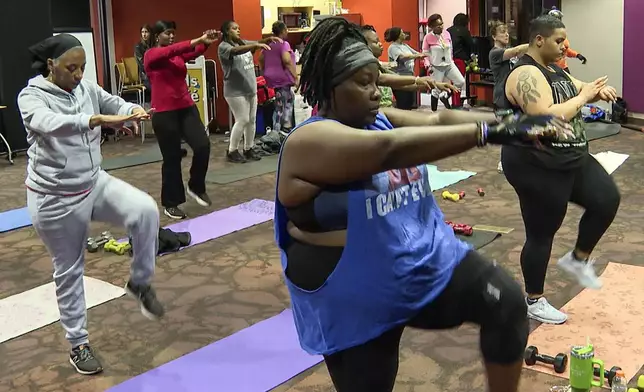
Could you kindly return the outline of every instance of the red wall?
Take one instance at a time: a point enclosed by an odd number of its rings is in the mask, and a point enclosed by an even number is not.
[[[405,31],[411,32],[411,38],[410,47],[419,48],[418,35],[418,21],[419,7],[418,0],[343,0],[342,7],[348,9],[350,13],[357,13],[362,14],[364,24],[373,25],[385,47],[383,54],[380,59],[387,62],[387,49],[389,44],[384,41],[384,33],[386,29],[396,26],[401,28]]]
[[[112,5],[115,53],[115,58],[118,62],[124,57],[132,57],[134,53],[134,47],[139,40],[140,27],[146,23],[152,24],[161,19],[172,20],[177,23],[177,29],[178,39],[185,40],[197,38],[207,29],[219,29],[224,21],[234,19],[234,9],[238,9],[239,21],[243,36],[249,39],[253,39],[261,34],[261,25],[259,0],[235,0],[235,3],[242,4],[237,6],[230,0],[203,1],[199,0],[165,1],[143,0],[112,0]],[[223,73],[218,66],[218,98],[216,102],[217,114],[217,119],[220,125],[228,125],[228,106],[223,98],[222,81]],[[215,45],[207,51],[204,57],[215,60],[218,64],[217,49]],[[248,9],[241,13],[241,7],[252,7],[256,2],[256,18],[252,18],[253,12]],[[250,36],[254,31],[258,31],[259,35]]]
[[[410,32],[410,40],[408,43],[411,47],[419,50],[421,49],[419,39],[419,4],[418,0],[392,0],[392,26],[401,27],[405,31]]]

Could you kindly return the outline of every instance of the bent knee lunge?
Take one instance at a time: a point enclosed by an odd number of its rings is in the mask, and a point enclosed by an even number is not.
[[[521,359],[527,343],[529,331],[529,326],[527,316],[527,306],[520,285],[504,270],[497,265],[487,279],[484,296],[487,307],[481,321],[481,330],[480,343],[483,356],[486,362],[501,364],[508,364],[513,363]]]

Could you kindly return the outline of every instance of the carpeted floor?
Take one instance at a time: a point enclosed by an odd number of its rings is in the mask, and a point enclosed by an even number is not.
[[[159,296],[167,306],[167,316],[160,324],[144,320],[133,301],[122,298],[89,310],[90,337],[107,370],[102,375],[89,377],[76,374],[67,362],[67,346],[60,324],[54,324],[0,345],[0,391],[100,391],[276,314],[289,305],[287,291],[281,280],[278,252],[274,244],[272,223],[259,226],[158,259],[156,281]],[[515,194],[502,175],[495,172],[500,150],[495,147],[475,150],[437,163],[441,170],[458,169],[476,171],[477,175],[450,189],[467,191],[468,197],[460,204],[439,200],[448,220],[457,222],[512,227],[516,229],[483,249],[483,253],[504,265],[519,279],[520,273],[518,260],[524,233]],[[441,332],[406,331],[403,342],[397,392],[485,391],[485,379],[478,353],[478,332],[470,326],[458,330]],[[644,266],[644,176],[643,134],[624,130],[620,135],[590,143],[593,152],[612,151],[632,155],[614,174],[622,192],[622,204],[617,219],[600,244],[596,255],[600,260],[598,268],[603,269],[608,261]],[[51,281],[51,261],[45,249],[31,227],[0,235],[0,299]],[[209,192],[214,203],[212,211],[255,198],[273,199],[275,175],[271,174],[222,186],[210,186]],[[3,210],[25,206],[24,176],[26,157],[17,157],[15,167],[0,160],[0,198]],[[86,269],[88,275],[119,285],[125,283],[129,270],[127,257],[88,253]],[[148,192],[158,200],[160,189],[160,163],[110,172]],[[318,366],[279,387],[275,391],[309,392],[333,390],[325,368]],[[545,290],[551,303],[560,307],[581,289],[551,266]],[[553,248],[553,259],[563,254],[574,243],[580,210],[572,206]],[[540,392],[562,383],[561,379],[531,371],[524,371],[521,392]],[[145,145],[130,139],[104,145],[104,156],[127,154],[156,142],[151,138]],[[212,169],[224,166],[225,146],[220,138],[213,136]],[[184,208],[191,217],[208,211],[189,201]],[[109,228],[104,225],[94,224],[93,234]],[[485,198],[476,196],[477,187],[485,188]],[[189,164],[188,158],[184,163],[185,175]],[[170,223],[162,214],[162,224]]]

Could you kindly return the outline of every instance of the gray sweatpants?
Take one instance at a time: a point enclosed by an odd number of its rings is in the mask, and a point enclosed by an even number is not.
[[[465,80],[463,76],[460,72],[457,66],[453,62],[449,65],[445,66],[435,66],[432,68],[433,72],[432,71],[431,77],[438,82],[451,81],[461,92],[461,97],[464,94]],[[442,97],[447,97],[447,93],[436,88],[431,91],[432,96],[437,98]]]
[[[75,196],[65,196],[47,195],[27,190],[27,204],[35,230],[45,245],[52,258],[54,270],[53,276],[55,284],[61,323],[66,332],[66,337],[73,347],[88,343],[87,314],[83,282],[86,242],[88,237],[90,221],[95,220],[126,228],[131,237],[134,255],[131,265],[131,279],[134,284],[149,284],[154,273],[158,239],[159,221],[158,207],[152,197],[127,183],[101,171],[95,186],[90,192]]]

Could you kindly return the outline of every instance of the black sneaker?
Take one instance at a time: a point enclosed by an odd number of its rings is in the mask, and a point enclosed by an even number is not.
[[[72,349],[69,360],[70,364],[75,368],[78,373],[85,375],[91,375],[99,373],[103,371],[103,367],[93,353],[91,347],[87,344],[82,344]]]
[[[150,320],[157,320],[165,314],[164,308],[158,300],[155,292],[151,285],[143,286],[138,286],[128,281],[125,287],[126,293],[137,300],[139,302],[142,314]]]
[[[169,217],[173,219],[185,219],[187,216],[180,208],[176,207],[169,207],[164,209],[164,214]]]
[[[236,163],[246,163],[246,159],[239,151],[235,150],[235,151],[227,153],[227,159],[229,162]]]
[[[244,158],[248,161],[258,161],[262,159],[260,155],[253,149],[252,148],[249,150],[245,150],[244,153]]]
[[[204,192],[203,193],[199,193],[193,192],[189,187],[187,190],[187,194],[191,197],[200,205],[206,207],[211,206],[212,202],[208,195]]]

